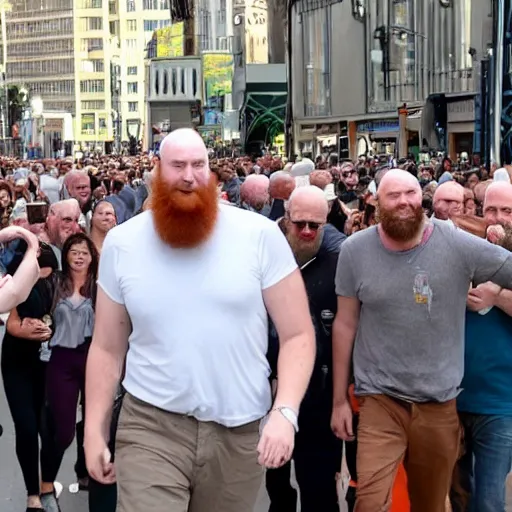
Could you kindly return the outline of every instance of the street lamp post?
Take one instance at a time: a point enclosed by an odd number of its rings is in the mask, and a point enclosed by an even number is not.
[[[39,96],[35,96],[30,99],[31,110],[31,114],[32,118],[36,121],[36,136],[33,135],[34,142],[40,146],[44,155],[44,140],[42,145],[41,142],[41,135],[43,115],[44,104],[42,98]]]

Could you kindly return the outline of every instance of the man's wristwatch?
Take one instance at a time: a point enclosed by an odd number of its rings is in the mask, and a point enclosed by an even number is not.
[[[272,411],[277,411],[283,415],[285,419],[289,421],[292,425],[293,426],[296,433],[299,431],[298,422],[298,416],[296,412],[291,408],[286,406],[279,406],[273,408]]]

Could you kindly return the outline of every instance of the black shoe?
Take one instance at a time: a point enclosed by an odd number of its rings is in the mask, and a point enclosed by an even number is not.
[[[44,508],[34,507],[27,507],[26,512],[45,512]]]
[[[2,436],[3,432],[3,428],[0,424],[0,438]]]

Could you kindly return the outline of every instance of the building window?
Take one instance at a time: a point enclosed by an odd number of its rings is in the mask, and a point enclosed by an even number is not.
[[[101,50],[103,49],[103,39],[101,38],[88,38],[86,39],[82,39],[81,42],[81,50],[87,52]]]
[[[135,0],[127,0],[127,12],[133,12],[137,9],[136,8]]]
[[[103,100],[83,100],[85,101],[81,101],[81,109],[83,110],[98,111],[105,110],[105,101]]]
[[[168,10],[170,9],[169,0],[160,0],[160,10]]]
[[[171,20],[167,20],[145,20],[144,23],[144,31],[148,31],[152,32],[155,30],[169,26],[171,24]]]
[[[81,70],[84,72],[92,73],[97,72],[95,73],[100,73],[104,72],[104,60],[102,59],[92,59],[88,60],[82,60],[81,65]]]
[[[220,0],[219,10],[217,13],[217,20],[219,24],[225,24],[226,20],[226,0]]]
[[[80,89],[81,93],[104,93],[104,80],[81,80],[80,83]]]
[[[143,0],[143,9],[146,10],[158,10],[159,6],[159,0]]]
[[[117,14],[117,1],[113,0],[115,1],[110,0],[109,3],[109,13],[110,15],[114,15]]]
[[[83,1],[79,4],[81,9],[91,9],[102,8],[102,0],[81,0]]]
[[[101,17],[88,17],[86,18],[82,18],[81,21],[82,30],[88,31],[91,30],[103,30],[103,18]]]
[[[105,116],[99,116],[98,121],[99,131],[99,135],[102,136],[106,136],[107,134],[107,120]]]
[[[119,21],[110,21],[109,24],[109,29],[110,35],[114,36],[118,36],[119,34]]]
[[[138,102],[128,102],[128,111],[131,112],[138,112]]]
[[[50,81],[47,80],[43,82],[33,83],[29,86],[30,91],[30,95],[55,96],[74,96],[75,90],[75,84],[74,80]]]
[[[127,20],[127,31],[132,32],[136,31],[137,29],[137,20],[133,19],[129,19],[131,20]]]
[[[94,135],[95,133],[95,114],[82,114],[81,119],[81,129],[82,135]]]
[[[212,27],[211,26],[212,22],[212,18],[211,14],[209,10],[204,8],[199,8],[199,30],[200,46],[203,51],[208,51],[213,49],[213,43],[211,35],[212,31]]]
[[[137,66],[129,66],[127,69],[127,74],[130,75],[137,75]]]
[[[126,39],[125,41],[127,50],[135,50],[137,47],[137,39]]]
[[[302,40],[303,48],[305,85],[304,90],[305,108],[305,116],[313,117],[330,115],[330,79],[331,7],[329,6],[302,13]]]
[[[216,41],[216,50],[222,51],[226,51],[230,50],[229,45],[229,37],[218,37]]]
[[[138,82],[128,82],[127,85],[127,90],[128,94],[136,94],[138,91]]]

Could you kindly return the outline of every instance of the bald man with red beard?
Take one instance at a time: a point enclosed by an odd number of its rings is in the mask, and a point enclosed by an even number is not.
[[[279,467],[290,459],[293,449],[299,408],[310,378],[315,358],[315,339],[304,285],[293,254],[278,226],[263,216],[218,203],[216,179],[209,169],[207,151],[201,138],[194,130],[180,129],[167,136],[160,148],[161,161],[153,180],[150,210],[111,230],[104,243],[99,273],[95,329],[87,366],[85,451],[91,477],[106,485],[118,478],[118,512],[239,512],[253,509],[262,481],[264,467]],[[270,371],[266,355],[268,344],[268,314],[276,326],[280,341],[278,390],[273,402],[268,378]],[[117,431],[115,471],[108,447],[108,430],[113,400],[126,357],[123,385],[126,390]]]

